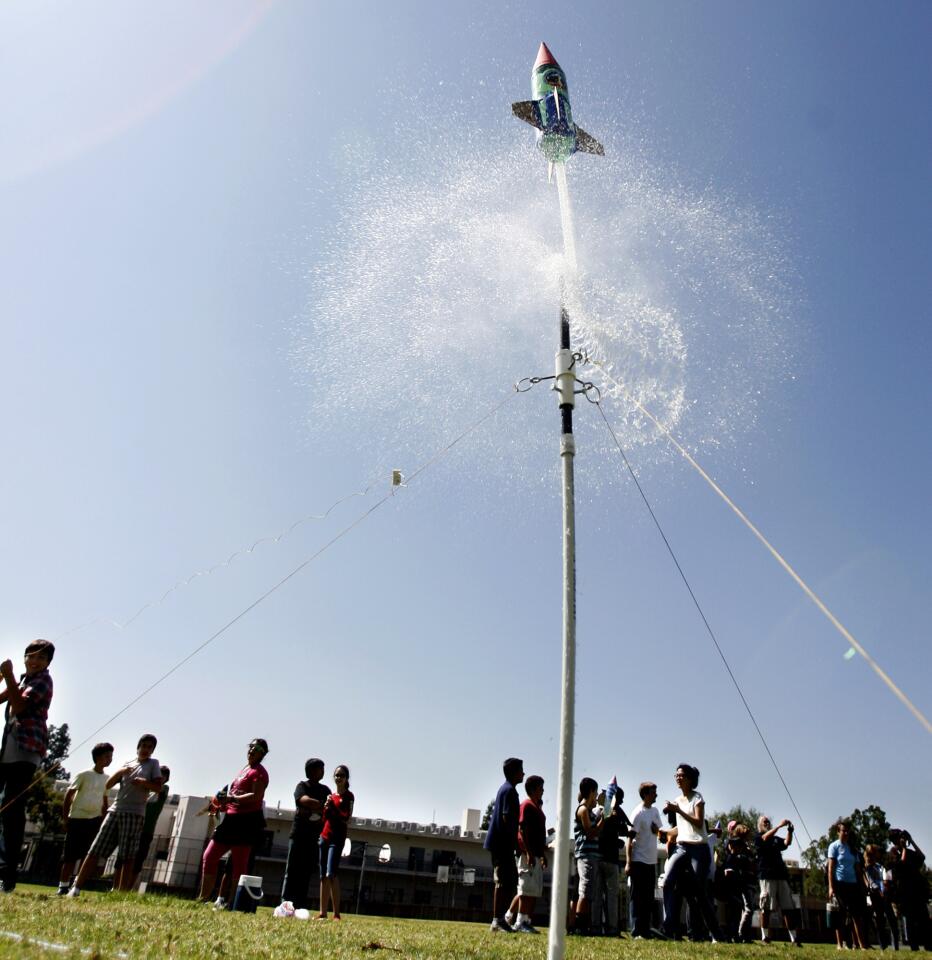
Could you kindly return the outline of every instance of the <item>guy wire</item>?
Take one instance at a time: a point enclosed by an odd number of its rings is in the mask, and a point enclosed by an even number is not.
[[[607,379],[618,387],[627,401],[635,406],[665,437],[752,533],[849,644],[860,654],[893,694],[899,699],[921,724],[928,734],[932,734],[932,723],[928,719],[837,618],[828,607],[737,505],[656,417],[625,389],[624,385],[610,374],[602,362],[590,358],[590,362],[599,367]]]
[[[22,791],[13,798],[6,799],[0,810],[0,815],[13,803],[25,794],[36,784],[47,778],[63,763],[89,742],[208,646],[302,571],[327,550],[358,526],[394,496],[395,491],[393,487],[389,492],[271,587],[134,697],[124,706],[72,748],[67,755],[58,760],[49,769],[39,772]],[[405,485],[425,471],[439,460],[463,439],[488,420],[517,395],[513,388],[505,397],[464,430],[411,472],[405,479]]]
[[[796,802],[739,683],[696,596],[647,496],[644,491],[604,411],[600,400],[596,405],[608,430],[639,493],[688,592],[738,694],[763,746],[796,813],[800,824],[805,831],[811,844],[813,839]]]

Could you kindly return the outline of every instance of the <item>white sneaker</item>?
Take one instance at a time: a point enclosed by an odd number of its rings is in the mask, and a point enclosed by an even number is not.
[[[72,886],[66,895],[67,898],[76,898],[80,896],[81,890],[76,886]]]
[[[515,932],[513,928],[509,925],[507,921],[503,919],[495,918],[490,925],[490,932],[496,933],[500,932],[511,933]]]
[[[226,906],[226,902],[223,897],[218,897],[211,905],[212,909],[217,910],[223,910]]]
[[[538,934],[539,932],[532,924],[530,921],[526,921],[514,928],[514,932],[529,934]]]

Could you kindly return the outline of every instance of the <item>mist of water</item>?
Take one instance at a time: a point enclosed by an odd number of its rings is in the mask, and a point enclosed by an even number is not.
[[[436,133],[414,140],[411,155],[402,166],[381,160],[357,144],[346,145],[342,216],[330,229],[325,252],[312,266],[310,304],[298,332],[297,367],[313,378],[311,420],[341,431],[364,429],[374,456],[389,463],[401,448],[428,449],[521,377],[550,373],[556,342],[560,278],[571,250],[561,250],[560,207],[540,156],[509,126],[498,143],[483,132],[458,129],[455,150]],[[568,163],[578,230],[578,267],[572,305],[574,347],[599,358],[607,371],[693,451],[730,450],[753,433],[764,403],[775,403],[775,388],[793,374],[793,285],[781,235],[768,214],[713,189],[690,190],[607,138],[605,158],[575,157]],[[620,438],[645,463],[669,456],[656,431],[621,394],[611,380],[601,379]],[[526,472],[496,438],[480,451],[485,471],[527,482]],[[549,433],[518,430],[522,458],[552,447]],[[590,367],[584,376],[599,382],[599,370]]]

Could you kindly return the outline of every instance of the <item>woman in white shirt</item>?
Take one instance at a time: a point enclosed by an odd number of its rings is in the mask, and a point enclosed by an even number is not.
[[[682,764],[677,767],[674,779],[682,794],[677,799],[666,803],[662,812],[676,815],[677,840],[676,849],[666,865],[664,888],[664,924],[667,936],[677,937],[682,893],[686,895],[690,908],[690,928],[694,923],[694,909],[702,916],[714,943],[721,939],[715,911],[706,888],[711,861],[711,856],[705,819],[705,800],[698,791],[699,770],[688,764]]]

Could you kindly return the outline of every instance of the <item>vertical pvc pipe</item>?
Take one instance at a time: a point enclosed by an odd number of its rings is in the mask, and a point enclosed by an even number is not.
[[[568,895],[570,847],[572,842],[573,786],[572,779],[573,765],[575,710],[576,613],[575,602],[575,517],[574,472],[575,441],[572,430],[574,375],[563,367],[558,353],[555,388],[560,394],[561,428],[560,450],[563,494],[563,625],[561,719],[556,838],[548,937],[548,960],[560,960],[564,957]],[[568,312],[561,301],[560,318],[560,339],[561,353],[570,351],[570,329]]]

